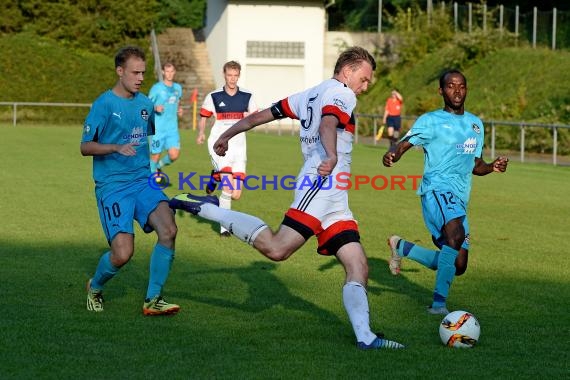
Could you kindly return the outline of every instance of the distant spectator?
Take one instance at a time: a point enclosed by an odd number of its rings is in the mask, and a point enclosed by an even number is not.
[[[383,124],[387,125],[387,130],[388,138],[390,142],[390,149],[394,148],[399,137],[399,132],[401,128],[401,114],[403,103],[403,98],[401,94],[395,89],[393,89],[390,96],[386,102],[385,109],[383,117]]]

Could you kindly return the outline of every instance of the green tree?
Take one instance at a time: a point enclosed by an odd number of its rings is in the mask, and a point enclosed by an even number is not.
[[[158,28],[171,26],[188,27],[195,29],[203,28],[204,17],[206,6],[206,0],[159,0]]]
[[[152,28],[160,30],[170,26],[177,26],[197,28],[202,27],[205,4],[205,0],[131,0],[127,1],[105,0],[20,0],[8,2],[0,14],[0,33],[16,33],[25,31],[53,39],[66,46],[86,48],[95,51],[105,51],[112,50],[127,43],[148,44],[148,36]]]

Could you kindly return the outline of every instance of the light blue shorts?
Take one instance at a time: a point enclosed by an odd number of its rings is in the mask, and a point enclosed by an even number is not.
[[[102,226],[108,242],[110,244],[117,233],[129,233],[134,235],[134,229],[133,220],[136,220],[145,233],[149,233],[154,230],[148,223],[149,216],[157,207],[161,201],[168,201],[168,198],[162,191],[154,189],[148,185],[148,180],[136,182],[128,187],[120,190],[116,190],[97,199],[99,215]]]
[[[466,212],[466,206],[463,201],[451,192],[445,191],[429,191],[421,196],[422,211],[425,224],[431,234],[434,244],[440,249],[445,242],[443,235],[443,227],[451,220],[457,218],[461,218],[465,233],[465,239],[461,247],[468,250],[470,233]]]
[[[163,133],[159,133],[151,137],[151,154],[159,154],[164,151],[168,150],[172,148],[180,149],[180,136],[177,130],[171,132]]]

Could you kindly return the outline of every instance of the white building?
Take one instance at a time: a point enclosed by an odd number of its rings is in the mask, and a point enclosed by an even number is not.
[[[318,83],[326,77],[330,77],[332,73],[324,73],[326,15],[323,0],[271,1],[208,0],[207,5],[205,34],[209,57],[217,88],[224,84],[222,69],[223,64],[230,60],[238,61],[242,66],[240,86],[252,91],[260,109],[270,106],[273,102]]]

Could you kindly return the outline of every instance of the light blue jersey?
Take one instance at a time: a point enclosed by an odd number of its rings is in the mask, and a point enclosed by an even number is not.
[[[481,157],[484,140],[484,130],[482,120],[467,111],[462,115],[456,115],[442,110],[438,110],[421,115],[403,139],[414,145],[423,147],[424,153],[424,173],[422,181],[417,193],[422,195],[430,191],[450,191],[457,196],[467,205],[469,200],[471,188],[472,171],[474,167],[475,157]]]
[[[157,82],[152,87],[149,93],[149,98],[153,101],[155,105],[161,105],[165,107],[162,113],[156,113],[155,119],[156,125],[156,132],[160,135],[164,133],[177,132],[178,130],[178,113],[177,115],[180,100],[182,96],[182,89],[181,85],[177,83],[173,83],[172,86],[168,86],[163,82]]]
[[[114,153],[103,155],[93,156],[93,177],[96,185],[95,190],[98,198],[107,193],[122,189],[138,181],[147,181],[150,174],[148,137],[154,134],[154,113],[152,101],[141,93],[136,93],[134,97],[130,99],[119,97],[109,90],[99,96],[95,101],[85,121],[82,138],[82,142],[94,141],[103,144],[119,144],[136,143],[136,156],[126,156],[119,153]]]

